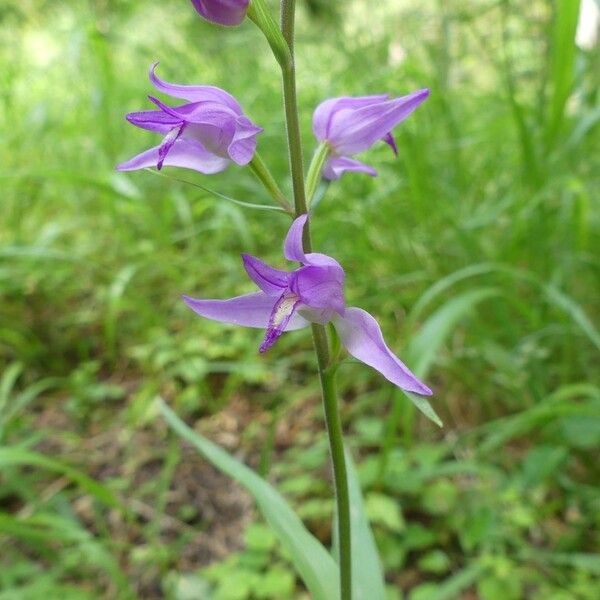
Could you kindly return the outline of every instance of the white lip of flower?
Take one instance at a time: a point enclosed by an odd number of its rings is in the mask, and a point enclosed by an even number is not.
[[[290,294],[286,294],[277,308],[274,314],[270,325],[275,329],[279,329],[283,322],[293,310],[299,299],[298,295],[291,293]]]

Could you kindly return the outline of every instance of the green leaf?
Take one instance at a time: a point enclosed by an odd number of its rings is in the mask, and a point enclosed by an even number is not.
[[[476,305],[489,298],[501,294],[497,289],[487,287],[467,291],[454,296],[450,299],[428,318],[409,346],[407,356],[411,358],[409,364],[413,365],[415,374],[420,377],[425,377],[429,371],[434,359],[443,343],[458,324],[465,316],[472,312]]]
[[[484,300],[500,293],[496,288],[481,288],[462,293],[450,299],[428,318],[409,346],[407,354],[409,364],[413,365],[417,376],[425,378],[441,346],[459,322],[463,318],[473,310],[475,306]],[[427,417],[441,427],[443,423],[429,402],[425,397],[405,392],[406,395],[417,408]]]
[[[363,501],[359,480],[350,453],[346,450],[346,457],[350,503],[351,511],[350,515],[351,525],[352,571],[353,600],[386,600],[385,585],[382,567]]]
[[[412,393],[401,390],[408,399],[428,418],[440,427],[443,427],[443,422],[437,414],[426,397],[417,395]]]
[[[149,168],[145,168],[146,171],[158,176],[164,177],[199,189],[215,197],[229,202],[244,208],[258,210],[275,211],[284,212],[283,208],[279,206],[251,203],[239,200],[236,199],[191,181],[183,179]]]
[[[568,99],[572,92],[575,80],[575,66],[577,49],[575,43],[575,37],[578,21],[580,0],[556,0],[555,9],[552,46],[552,60],[550,76],[550,95],[549,112],[546,132],[547,142],[551,145],[558,134],[565,113],[565,109]]]
[[[226,452],[190,428],[161,400],[159,406],[164,417],[172,429],[181,437],[190,443],[211,463],[242,486],[254,497],[262,514],[292,558],[293,563],[314,600],[329,600],[339,597],[339,570],[333,558],[323,546],[306,528],[282,496],[267,482],[245,465],[232,457]]]

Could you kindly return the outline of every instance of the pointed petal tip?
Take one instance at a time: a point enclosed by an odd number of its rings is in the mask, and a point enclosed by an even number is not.
[[[416,96],[420,98],[424,101],[426,99],[430,96],[431,92],[430,88],[424,88],[416,92]]]
[[[419,386],[414,389],[409,389],[408,391],[412,392],[419,395],[426,396],[433,396],[433,392],[428,386],[423,383],[419,381]]]
[[[159,65],[159,61],[154,61],[150,66],[148,71],[148,75],[151,82],[151,83],[155,84],[155,83],[158,78],[155,72],[158,65]]]
[[[309,214],[307,213],[303,213],[294,220],[303,226],[305,225],[309,217]]]
[[[385,342],[379,325],[374,317],[362,309],[354,307],[348,307],[342,317],[334,317],[334,324],[344,346],[351,355],[378,371],[388,380],[403,390],[425,396],[431,396],[432,392],[391,350]]]
[[[304,263],[306,258],[303,248],[303,234],[304,228],[309,216],[307,212],[294,219],[289,229],[286,237],[284,241],[284,255],[288,261],[289,260]]]

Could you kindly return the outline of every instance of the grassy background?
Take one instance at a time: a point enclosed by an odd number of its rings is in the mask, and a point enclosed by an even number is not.
[[[264,127],[259,150],[288,191],[279,80],[263,41],[250,24],[228,32],[203,23],[184,0],[158,2],[5,0],[0,8],[0,366],[0,599],[80,598],[294,598],[303,595],[287,559],[253,513],[250,500],[174,440],[156,414],[156,398],[165,398],[181,415],[276,481],[320,539],[330,540],[330,484],[310,339],[304,332],[286,336],[264,357],[256,352],[261,332],[231,328],[192,317],[178,295],[225,297],[251,290],[238,255],[250,251],[283,267],[279,245],[289,222],[281,215],[246,211],[193,187],[145,172],[119,174],[113,166],[154,142],[154,137],[125,123],[123,113],[147,106],[147,67],[157,59],[165,80],[217,84],[240,98],[247,113]],[[315,246],[339,259],[348,272],[347,300],[378,315],[389,343],[435,390],[434,405],[446,424],[442,431],[422,418],[391,387],[368,368],[354,364],[342,367],[343,415],[388,578],[391,599],[596,599],[600,578],[600,474],[597,457],[600,434],[599,330],[600,262],[599,52],[575,49],[574,38],[578,1],[513,0],[333,3],[312,1],[300,9],[298,32],[299,91],[306,156],[311,155],[310,111],[324,97],[432,88],[431,98],[397,130],[398,160],[382,145],[362,157],[381,172],[377,179],[350,174],[331,187],[314,218]],[[212,178],[173,169],[168,173],[253,203],[267,199],[251,175],[235,166]]]

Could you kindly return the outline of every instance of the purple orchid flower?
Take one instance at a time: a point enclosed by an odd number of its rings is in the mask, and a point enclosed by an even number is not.
[[[150,167],[161,169],[163,165],[187,168],[206,174],[213,174],[224,170],[231,161],[243,166],[252,161],[256,148],[256,135],[263,130],[251,122],[244,114],[237,100],[222,89],[211,86],[194,86],[171,84],[161,80],[154,74],[158,63],[154,63],[149,70],[150,80],[158,90],[173,97],[187,100],[188,103],[175,107],[168,106],[153,96],[148,97],[160,109],[129,113],[126,118],[131,123],[140,128],[164,134],[162,143],[117,166],[119,171],[127,171]]]
[[[199,14],[206,19],[210,21],[221,25],[230,26],[238,25],[244,20],[250,1],[251,0],[192,0],[192,3]]]
[[[259,349],[262,353],[273,345],[283,332],[307,327],[311,322],[323,324],[332,321],[344,346],[351,355],[377,370],[390,381],[404,390],[430,396],[432,391],[414,375],[394,354],[385,343],[378,323],[369,313],[359,308],[346,307],[344,295],[345,271],[335,259],[320,253],[304,253],[302,242],[303,229],[308,217],[305,213],[294,221],[287,235],[284,245],[284,255],[287,260],[300,262],[303,266],[291,272],[279,270],[268,265],[257,258],[246,254],[242,254],[244,266],[248,275],[257,285],[261,291],[223,300],[196,299],[184,296],[185,303],[199,315],[212,320],[249,327],[266,328],[266,335]]]
[[[313,133],[320,142],[328,144],[330,152],[330,157],[325,165],[322,173],[325,178],[331,180],[337,179],[346,171],[362,172],[374,176],[378,174],[374,168],[350,157],[368,149],[380,139],[388,144],[397,156],[397,147],[391,130],[411,114],[429,95],[429,89],[423,89],[406,96],[390,99],[387,94],[361,97],[342,97],[325,100],[315,110],[313,116]]]

